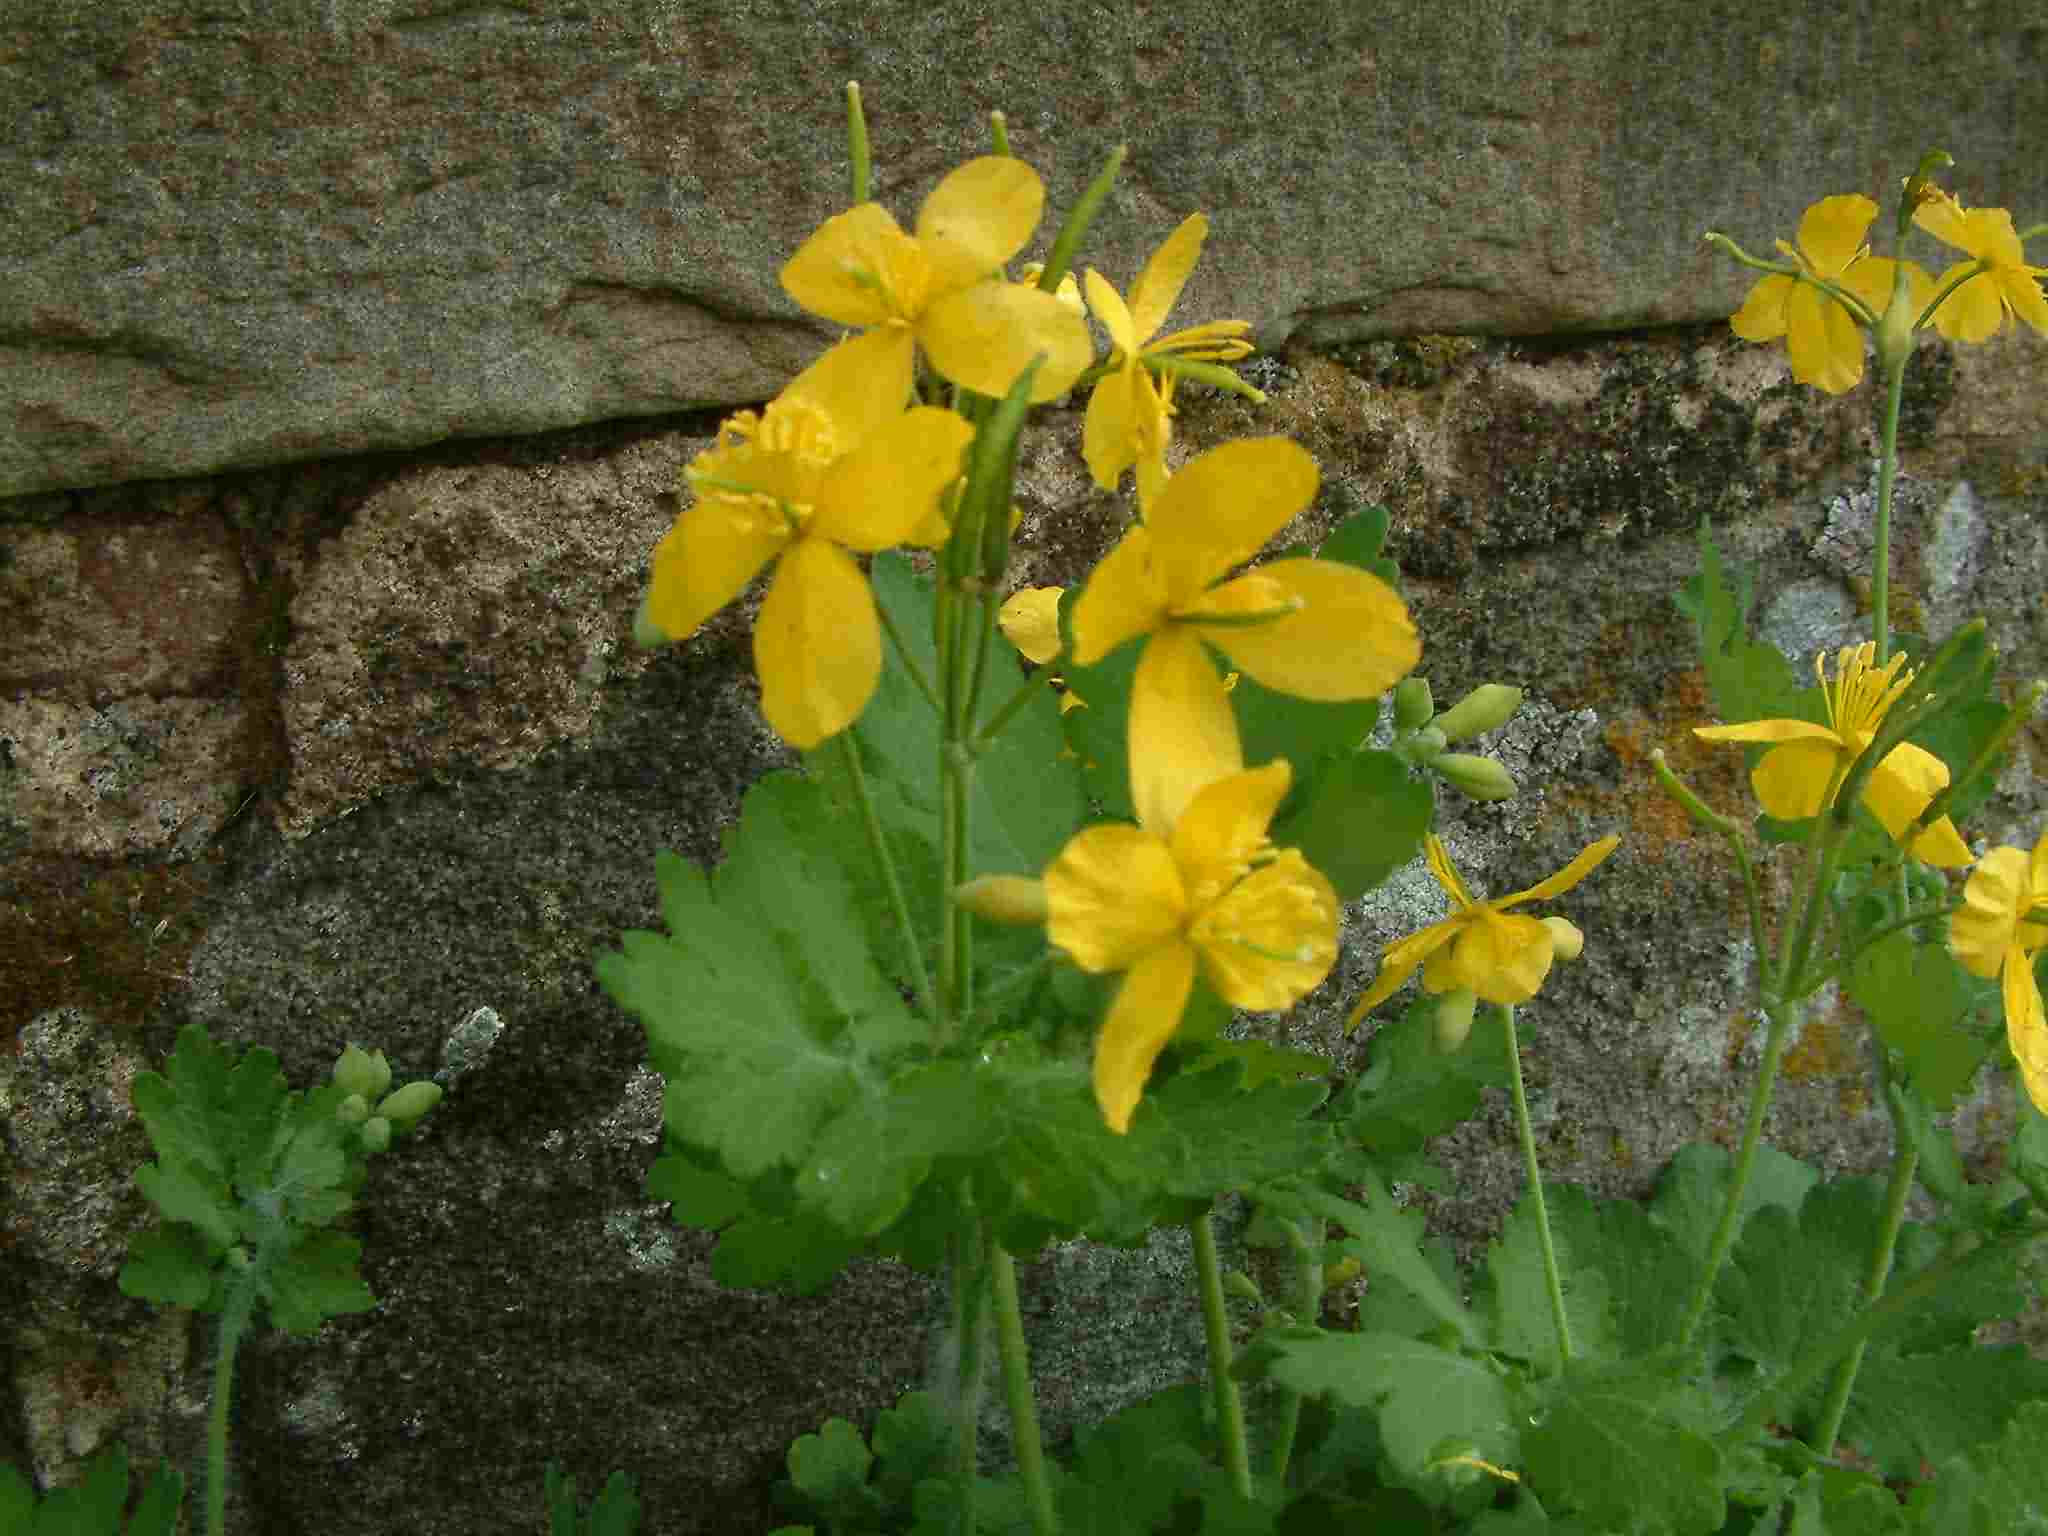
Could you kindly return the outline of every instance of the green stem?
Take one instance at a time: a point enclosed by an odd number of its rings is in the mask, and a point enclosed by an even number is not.
[[[950,1240],[950,1274],[952,1293],[952,1329],[958,1351],[951,1393],[955,1413],[953,1470],[960,1507],[956,1536],[973,1536],[976,1524],[974,1498],[978,1475],[978,1431],[982,1376],[981,1352],[984,1327],[985,1274],[981,1250],[981,1221],[969,1204],[964,1181],[961,1187],[960,1224]]]
[[[1876,665],[1882,666],[1889,656],[1888,604],[1889,528],[1896,468],[1896,443],[1906,357],[1903,352],[1886,370],[1886,405],[1882,429],[1878,497],[1873,529],[1872,578],[1872,632]]]
[[[1869,1307],[1880,1299],[1890,1276],[1897,1239],[1902,1228],[1917,1169],[1918,1150],[1905,1119],[1903,1101],[1886,1091],[1888,1074],[1884,1042],[1873,1035],[1871,1045],[1876,1057],[1880,1094],[1889,1108],[1894,1138],[1894,1154],[1882,1219],[1873,1246],[1861,1293],[1862,1305]],[[1811,1444],[1822,1459],[1832,1455],[1868,1342],[1860,1339],[1839,1364]]]
[[[876,610],[896,657],[935,715],[943,718],[943,708],[933,684],[909,649],[893,616],[886,604],[876,603]]]
[[[898,873],[873,804],[853,733],[849,730],[838,735],[848,776],[875,861],[881,873],[894,921],[904,944],[910,977],[917,989],[920,1001],[936,1022],[937,1006],[923,952],[910,916]]]
[[[1287,1218],[1276,1218],[1285,1235],[1295,1260],[1297,1284],[1295,1308],[1297,1322],[1307,1327],[1320,1321],[1324,1283],[1324,1268],[1320,1258],[1322,1221],[1315,1218],[1313,1228],[1318,1235],[1312,1243],[1300,1224]],[[1301,1392],[1281,1387],[1272,1458],[1272,1481],[1275,1488],[1284,1489],[1294,1444],[1297,1438],[1303,1401]]]
[[[1049,687],[1042,668],[1022,679],[1019,686],[976,734],[971,749],[978,755],[988,749],[1000,734],[1037,693]]]
[[[991,1292],[1014,1448],[1036,1536],[1055,1536],[1058,1526],[1036,1412],[1027,1348],[1022,1326],[1014,1260],[999,1244],[990,1243]]]
[[[1732,1247],[1742,1210],[1742,1198],[1756,1158],[1768,1106],[1790,1032],[1802,1013],[1800,1006],[1769,998],[1766,1002],[1768,1025],[1762,1064],[1752,1090],[1743,1139],[1732,1173],[1729,1189],[1710,1245],[1707,1263],[1699,1279],[1678,1341],[1681,1352],[1691,1347],[1711,1300],[1718,1276]]]
[[[206,1515],[208,1536],[224,1536],[229,1426],[235,1359],[242,1338],[252,1320],[259,1284],[257,1264],[253,1262],[229,1283],[219,1320],[207,1439]]]
[[[1512,1005],[1499,1005],[1503,1023],[1513,1105],[1528,1186],[1537,1223],[1538,1234],[1561,1369],[1571,1361],[1574,1354],[1552,1231],[1548,1219],[1540,1168],[1519,1059],[1519,1049]]]
[[[1242,1405],[1235,1380],[1230,1373],[1232,1354],[1217,1249],[1209,1212],[1205,1212],[1190,1224],[1214,1404],[1226,1469],[1237,1492],[1249,1500],[1252,1488]]]

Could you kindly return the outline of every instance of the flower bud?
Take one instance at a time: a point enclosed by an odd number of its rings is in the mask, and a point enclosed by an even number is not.
[[[391,1139],[391,1122],[381,1117],[372,1117],[360,1126],[360,1138],[365,1151],[372,1154],[381,1153],[388,1149]]]
[[[1231,1295],[1259,1306],[1264,1306],[1264,1297],[1255,1283],[1242,1271],[1232,1270],[1225,1273],[1222,1281],[1224,1290]]]
[[[1566,919],[1554,916],[1540,919],[1552,936],[1553,954],[1555,958],[1569,961],[1576,960],[1581,954],[1584,944],[1583,932]]]
[[[1501,765],[1489,758],[1464,753],[1441,753],[1431,760],[1430,767],[1472,799],[1488,801],[1510,798],[1518,792],[1515,781]]]
[[[982,876],[957,888],[955,898],[959,905],[978,916],[1000,923],[1022,926],[1043,924],[1047,920],[1048,906],[1044,885],[1039,879],[1012,875]]]
[[[352,1093],[336,1108],[336,1118],[344,1124],[360,1124],[369,1117],[369,1105],[365,1096],[359,1093]]]
[[[1404,733],[1415,731],[1429,723],[1435,713],[1431,689],[1426,679],[1412,675],[1398,682],[1394,691],[1394,725],[1397,732]]]
[[[400,1129],[408,1129],[438,1104],[444,1093],[439,1084],[423,1079],[410,1082],[384,1099],[377,1107],[376,1115],[393,1123]]]
[[[1474,689],[1449,710],[1436,718],[1435,723],[1449,741],[1459,741],[1499,727],[1511,717],[1522,701],[1523,690],[1505,685],[1485,684]]]
[[[332,1072],[332,1080],[349,1094],[362,1096],[366,1100],[382,1095],[390,1084],[391,1070],[383,1052],[367,1053],[351,1043],[341,1054]]]
[[[1436,1049],[1443,1054],[1455,1053],[1463,1046],[1470,1034],[1477,1003],[1477,996],[1470,988],[1461,988],[1442,995],[1438,1001],[1434,1023],[1434,1041]]]

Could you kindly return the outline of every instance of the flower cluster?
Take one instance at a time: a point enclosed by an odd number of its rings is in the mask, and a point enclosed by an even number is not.
[[[1742,339],[1764,342],[1785,338],[1795,379],[1835,395],[1855,388],[1864,373],[1863,329],[1877,333],[1881,351],[1894,336],[1909,344],[1912,330],[1930,324],[1946,339],[1977,343],[1998,335],[2013,316],[2048,336],[2048,304],[2039,282],[2048,269],[2028,265],[2010,214],[2005,209],[1965,209],[1951,194],[1923,184],[1914,188],[1913,224],[1969,258],[1949,265],[1938,281],[1916,262],[1873,257],[1865,237],[1879,210],[1873,200],[1857,194],[1825,198],[1805,210],[1795,244],[1775,242],[1787,264],[1775,267],[1744,257],[1748,264],[1771,269],[1751,290],[1730,324]]]

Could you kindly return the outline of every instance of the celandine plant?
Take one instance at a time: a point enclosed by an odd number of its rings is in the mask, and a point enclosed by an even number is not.
[[[1507,721],[1520,693],[1488,684],[1439,714],[1375,508],[1309,549],[1267,550],[1317,494],[1314,461],[1281,437],[1225,443],[1168,472],[1176,392],[1189,380],[1263,399],[1229,367],[1249,352],[1240,320],[1160,335],[1208,233],[1198,214],[1170,234],[1126,293],[1073,260],[1120,155],[1068,214],[1043,262],[1008,273],[1041,221],[1043,186],[1005,142],[941,179],[908,232],[870,197],[866,129],[851,86],[852,199],[782,269],[788,293],[852,332],[761,411],[737,414],[686,470],[687,507],[659,548],[635,633],[647,645],[682,639],[768,572],[754,648],[766,719],[805,759],[753,786],[714,868],[657,859],[663,934],[635,932],[597,962],[603,986],[643,1021],[665,1087],[665,1145],[648,1184],[684,1224],[718,1233],[712,1272],[725,1285],[815,1291],[862,1254],[945,1272],[951,1300],[938,1379],[860,1430],[836,1418],[792,1446],[780,1494],[801,1532],[1674,1533],[2038,1531],[2048,1500],[2048,1368],[2017,1346],[1978,1347],[1979,1325],[2019,1314],[2048,1189],[2048,1032],[2035,965],[2048,943],[2048,840],[1974,854],[1963,829],[2043,687],[2001,700],[1981,621],[1935,643],[1889,631],[1886,555],[1900,379],[1916,329],[1987,341],[2011,314],[2048,333],[2048,305],[2007,214],[1962,208],[1931,183],[1938,155],[1908,181],[1898,218],[1965,252],[1940,279],[1861,245],[1876,205],[1832,197],[1809,211],[1783,264],[1732,254],[1766,272],[1734,321],[1744,337],[1788,340],[1796,377],[1837,392],[1860,379],[1868,332],[1886,385],[1872,640],[1817,662],[1814,690],[1744,630],[1750,595],[1702,530],[1702,573],[1684,591],[1723,724],[1695,734],[1752,749],[1758,837],[1790,871],[1657,763],[1663,787],[1728,844],[1746,894],[1766,1039],[1739,1149],[1685,1148],[1644,1205],[1543,1182],[1521,1076],[1518,1013],[1589,940],[1553,903],[1618,850],[1606,835],[1527,891],[1475,894],[1432,829],[1438,783],[1485,800],[1516,792],[1498,763],[1454,747]],[[259,1306],[292,1331],[371,1304],[339,1222],[374,1155],[437,1094],[351,1048],[326,1086],[292,1095],[264,1050],[235,1057],[193,1030],[135,1093],[159,1157],[137,1177],[166,1220],[131,1251],[124,1289],[222,1315],[207,1478],[209,1532],[221,1531],[233,1357]],[[1167,1225],[1190,1229],[1209,1379],[1147,1397],[1049,1459],[1038,1431],[1013,1258],[1074,1237],[1131,1245]],[[1818,991],[1832,983],[1861,1005],[1897,1149],[1888,1180],[1826,1179],[1761,1140],[1780,1061]],[[1421,983],[1375,1030],[1370,1068],[1333,1094],[1323,1058],[1224,1033],[1233,1012],[1291,1008],[1333,969],[1341,907],[1420,854],[1449,901],[1445,918],[1389,945],[1351,1025]],[[1082,452],[1098,485],[1135,487],[1129,525],[1078,591],[1009,590],[1016,444],[1032,405],[1090,388]],[[1391,1193],[1449,1183],[1424,1150],[1498,1086],[1512,1103],[1527,1190],[1471,1273]],[[1988,1062],[2018,1064],[2015,1130],[1996,1183],[1968,1183],[1940,1115]],[[0,1475],[0,1514],[45,1530],[116,1530],[125,1467],[36,1507],[18,1478]],[[1292,1262],[1284,1297],[1221,1269],[1210,1213],[1233,1192],[1255,1208],[1247,1236]],[[633,1531],[638,1501],[617,1477],[587,1512],[552,1470],[544,1497],[556,1533]],[[984,1477],[977,1428],[985,1375],[1001,1378],[1016,1467]],[[1327,1289],[1364,1275],[1353,1327],[1322,1327]],[[179,1489],[157,1481],[129,1530],[168,1529]],[[1256,1334],[1236,1349],[1227,1296],[1256,1308]],[[1391,741],[1366,747],[1391,688]],[[1916,1184],[1939,1214],[1905,1220]]]
[[[1747,888],[1768,1036],[1740,1150],[1687,1149],[1646,1208],[1543,1183],[1522,1085],[1516,1013],[1587,939],[1566,917],[1517,909],[1564,897],[1618,848],[1606,835],[1531,890],[1482,899],[1431,831],[1437,782],[1489,799],[1516,790],[1497,763],[1451,747],[1508,719],[1520,694],[1492,684],[1438,715],[1375,508],[1312,549],[1267,550],[1317,494],[1314,461],[1281,437],[1225,443],[1168,472],[1176,390],[1188,379],[1262,399],[1228,367],[1248,352],[1242,321],[1160,335],[1209,228],[1191,215],[1124,294],[1073,257],[1118,168],[1112,158],[1036,265],[1008,272],[1040,221],[1042,185],[1005,143],[940,180],[909,233],[869,197],[865,124],[849,89],[854,206],[824,223],[782,271],[787,292],[853,333],[688,467],[686,509],[657,552],[639,634],[680,640],[773,564],[754,644],[766,717],[806,761],[753,787],[716,868],[659,860],[665,935],[634,933],[598,966],[607,990],[644,1020],[666,1088],[666,1147],[649,1184],[684,1223],[720,1233],[712,1269],[725,1284],[816,1289],[854,1255],[888,1255],[950,1277],[945,1377],[860,1431],[838,1418],[793,1446],[781,1494],[802,1531],[1860,1531],[2000,1528],[2045,1490],[2028,1441],[2048,1428],[2048,1370],[2017,1350],[1975,1349],[1972,1329],[2022,1308],[2021,1261],[2048,1189],[2048,1122],[2025,1100],[2003,1183],[1969,1186],[1936,1119],[1987,1057],[1988,982],[1998,976],[2025,1085],[2048,1090],[2033,956],[2048,944],[2048,848],[1987,855],[1955,904],[1945,874],[1974,862],[1959,828],[2036,696],[1996,703],[1981,623],[1935,646],[1887,632],[1881,532],[1874,642],[1844,651],[1809,695],[1742,628],[1746,599],[1703,534],[1704,571],[1686,593],[1725,718],[1701,737],[1756,745],[1760,834],[1797,854],[1798,895],[1775,902],[1741,828],[1663,773],[1666,786],[1731,845]],[[1961,211],[1926,179],[1909,182],[1903,215],[1971,255],[1938,282],[1859,246],[1874,204],[1822,203],[1735,320],[1745,337],[1789,337],[1796,374],[1831,390],[1854,385],[1870,330],[1889,389],[1881,518],[1888,516],[1899,378],[1916,327],[1982,340],[2009,309],[2039,326],[2048,312],[2005,216]],[[1013,1256],[1079,1236],[1127,1244],[1166,1224],[1191,1230],[1210,1380],[1149,1398],[1047,1459],[1019,1317]],[[1811,997],[1832,981],[1864,1004],[1899,1153],[1888,1186],[1820,1177],[1760,1142],[1777,1067]],[[1420,996],[1377,1029],[1371,1070],[1331,1097],[1322,1059],[1222,1033],[1231,1011],[1288,1009],[1334,966],[1340,907],[1422,852],[1450,915],[1389,947],[1353,1025],[1420,973]],[[1098,485],[1136,490],[1121,538],[1077,591],[1009,588],[1016,440],[1031,405],[1092,385],[1081,447]],[[1422,1149],[1497,1085],[1511,1095],[1528,1190],[1477,1274],[1463,1277],[1388,1193],[1396,1181],[1444,1186]],[[1275,1303],[1219,1265],[1210,1212],[1230,1192],[1255,1204],[1251,1237],[1292,1255],[1296,1284]],[[980,1474],[976,1424],[991,1339],[1013,1430],[1014,1472]],[[1319,1326],[1333,1276],[1368,1275],[1355,1329]],[[1234,1351],[1226,1293],[1260,1306],[1259,1333]],[[1903,1220],[1917,1178],[1943,1209],[1926,1227]],[[1365,747],[1386,690],[1395,689],[1391,744]],[[999,635],[1057,678],[1018,674]],[[1093,354],[1082,299],[1110,347]],[[1248,1415],[1242,1382],[1270,1384]]]

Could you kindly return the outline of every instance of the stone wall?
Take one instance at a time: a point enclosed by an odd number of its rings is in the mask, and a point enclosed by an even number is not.
[[[1217,227],[1180,315],[1254,319],[1267,407],[1190,392],[1178,452],[1253,431],[1293,434],[1324,469],[1308,532],[1367,500],[1387,503],[1438,699],[1485,680],[1524,686],[1530,705],[1492,746],[1526,787],[1502,806],[1446,802],[1442,830],[1476,884],[1518,889],[1606,831],[1624,848],[1571,902],[1589,947],[1529,1011],[1528,1069],[1551,1171],[1637,1194],[1684,1140],[1731,1136],[1755,1061],[1732,879],[1649,785],[1642,759],[1657,744],[1721,804],[1738,803],[1740,754],[1691,744],[1708,704],[1672,591],[1693,570],[1699,518],[1760,570],[1761,624],[1801,659],[1858,634],[1875,438],[1872,392],[1823,398],[1721,324],[1745,282],[1696,243],[1709,223],[1762,250],[1824,192],[1884,193],[1930,143],[1955,153],[1962,197],[2048,217],[2048,177],[2013,125],[2043,121],[2043,29],[1996,5],[1828,9],[1826,25],[1783,7],[1501,6],[1477,26],[1452,7],[1045,5],[962,17],[906,6],[561,6],[4,4],[0,48],[24,129],[5,146],[1,486],[0,736],[0,1456],[60,1480],[109,1440],[192,1463],[203,1425],[208,1329],[118,1294],[124,1243],[148,1218],[130,1175],[148,1151],[127,1090],[185,1022],[276,1049],[301,1083],[355,1039],[452,1085],[425,1132],[379,1163],[358,1226],[379,1311],[245,1353],[237,1420],[234,1528],[278,1533],[533,1528],[543,1461],[639,1477],[651,1532],[767,1530],[766,1490],[787,1440],[835,1412],[862,1420],[925,1375],[932,1282],[873,1264],[812,1301],[718,1291],[703,1236],[676,1229],[641,1187],[660,1125],[638,1028],[595,989],[592,951],[653,917],[652,849],[710,858],[746,784],[785,757],[754,711],[745,605],[651,658],[628,642],[650,547],[676,514],[676,475],[728,405],[765,398],[820,342],[773,285],[778,262],[843,196],[837,86],[866,83],[884,196],[904,217],[997,105],[1063,207],[1114,142],[1132,154],[1090,259],[1124,282],[1171,223],[1199,206]],[[1936,631],[1983,612],[2014,676],[2048,675],[2048,341],[2026,335],[1963,351],[1927,339],[1910,370],[1895,576],[1904,624]],[[1200,1347],[1183,1241],[1129,1253],[1066,1247],[1024,1266],[1025,1305],[1053,1436],[1194,1370]],[[1816,1010],[1774,1114],[1781,1144],[1836,1169],[1879,1161],[1887,1123],[1861,1096],[1860,1025],[1848,1004]],[[1115,536],[1123,510],[1087,483],[1075,408],[1043,412],[1024,455],[1020,576],[1073,581]],[[1372,1047],[1338,1028],[1388,938],[1433,914],[1430,891],[1401,876],[1349,913],[1338,972],[1280,1030],[1356,1069]],[[1460,1187],[1432,1216],[1468,1249],[1500,1219],[1520,1179],[1498,1104],[1444,1146]],[[2044,807],[2036,726],[1971,838],[2032,842]],[[1969,1144],[1997,1140],[2010,1099],[1999,1081],[1960,1111]],[[1903,96],[1862,81],[1911,59]]]

